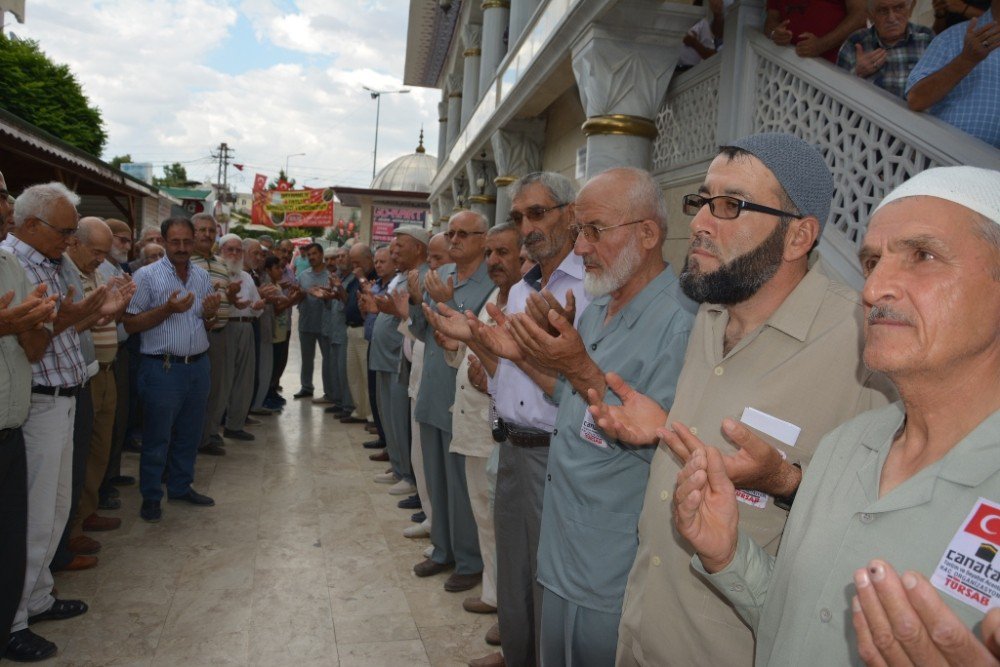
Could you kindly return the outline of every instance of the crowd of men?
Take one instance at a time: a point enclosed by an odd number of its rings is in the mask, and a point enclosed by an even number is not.
[[[609,168],[580,187],[556,172],[531,173],[514,183],[508,220],[492,227],[478,212],[458,211],[439,235],[409,224],[396,228],[388,246],[303,247],[297,273],[291,244],[221,235],[211,215],[171,219],[141,235],[138,263],[127,263],[132,231],[119,221],[77,216],[78,197],[57,182],[28,187],[13,204],[0,179],[0,222],[12,217],[12,231],[0,245],[0,349],[11,380],[0,385],[0,534],[0,625],[7,659],[42,660],[57,650],[28,625],[85,614],[85,602],[54,597],[52,571],[95,566],[100,544],[83,533],[117,528],[120,521],[96,512],[117,505],[122,448],[139,445],[142,520],[160,521],[162,497],[203,507],[215,502],[192,488],[196,456],[225,454],[226,440],[254,440],[247,426],[279,409],[293,308],[303,357],[297,400],[310,401],[341,422],[369,429],[371,457],[388,465],[374,480],[416,513],[403,535],[431,540],[413,571],[418,578],[446,574],[445,591],[482,590],[461,602],[466,612],[498,615],[485,639],[502,650],[471,659],[469,665],[799,665],[820,655],[828,663],[992,665],[1000,654],[1000,590],[990,564],[1000,547],[1000,417],[1000,171],[965,167],[931,168],[898,187],[874,211],[859,258],[867,282],[861,294],[833,281],[814,260],[835,187],[820,151],[792,135],[766,132],[722,146],[700,186],[680,202],[691,223],[686,263],[677,273],[662,259],[668,224],[665,194],[650,173],[634,168]],[[154,244],[165,250],[158,260],[141,252]]]
[[[933,24],[924,26],[912,20],[917,0],[768,0],[763,31],[774,44],[792,49],[802,58],[822,58],[905,101],[911,110],[928,113],[993,146],[1000,148],[1000,23],[997,18],[1000,4],[994,0],[933,0]],[[707,0],[707,17],[695,24],[684,37],[676,71],[685,71],[723,48],[724,13],[733,0]]]

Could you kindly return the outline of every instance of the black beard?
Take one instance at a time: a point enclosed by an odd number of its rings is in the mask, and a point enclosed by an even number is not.
[[[730,305],[744,302],[756,294],[776,273],[782,262],[784,247],[784,238],[790,222],[782,221],[757,247],[737,257],[710,273],[703,273],[690,267],[691,260],[689,256],[679,277],[681,288],[686,295],[697,303],[710,303],[724,305]]]

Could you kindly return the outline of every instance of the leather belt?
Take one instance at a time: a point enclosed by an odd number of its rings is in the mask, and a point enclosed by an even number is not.
[[[67,387],[57,387],[42,385],[34,385],[31,389],[31,393],[53,396],[59,396],[74,397],[78,395],[83,385],[78,385]]]
[[[197,354],[185,356],[181,356],[169,354],[162,354],[158,355],[152,354],[143,354],[144,357],[150,358],[171,363],[191,364],[196,362],[206,355],[205,351]]]
[[[250,323],[254,322],[257,318],[249,317],[229,317],[228,321],[242,322],[246,323]]]
[[[523,431],[513,428],[508,424],[504,422],[504,428],[506,432],[507,441],[516,446],[529,448],[542,447],[549,447],[551,439],[551,434],[531,431]]]

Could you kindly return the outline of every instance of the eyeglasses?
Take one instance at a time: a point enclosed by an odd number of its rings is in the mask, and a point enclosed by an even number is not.
[[[586,241],[592,243],[600,242],[601,234],[606,231],[617,228],[640,223],[647,219],[640,219],[614,225],[601,227],[594,223],[574,224],[569,226],[569,231],[575,243],[575,241],[581,233]]]
[[[114,239],[123,244],[132,245],[133,241],[131,237],[124,235],[113,235]]]
[[[77,233],[77,227],[67,228],[60,228],[51,224],[47,221],[37,216],[31,216],[65,238],[69,238]]]
[[[709,198],[694,194],[690,194],[683,197],[683,209],[685,214],[695,216],[702,207],[708,205],[712,215],[721,219],[736,219],[744,210],[759,212],[780,217],[789,217],[800,219],[803,215],[784,211],[748,202],[731,196],[718,196]]]
[[[548,207],[534,206],[529,207],[522,213],[518,211],[512,211],[506,221],[515,225],[520,225],[523,219],[526,218],[532,222],[536,222],[542,219],[549,211],[557,210],[569,205],[569,202]]]
[[[476,235],[482,235],[486,233],[482,231],[451,230],[445,233],[445,235],[450,241],[457,237],[460,240],[466,240],[469,236]]]

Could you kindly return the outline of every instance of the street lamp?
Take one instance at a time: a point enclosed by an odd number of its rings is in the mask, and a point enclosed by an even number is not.
[[[299,156],[304,156],[307,154],[303,152],[301,153],[290,154],[286,156],[285,168],[284,172],[286,180],[290,182],[289,173],[289,158]]]
[[[376,126],[375,129],[375,138],[373,154],[373,163],[372,178],[374,179],[376,171],[377,151],[378,135],[380,112],[380,106],[381,96],[385,94],[402,94],[409,93],[410,89],[392,90],[387,90],[381,91],[372,89],[366,86],[362,87],[370,93],[371,98],[377,100]]]

